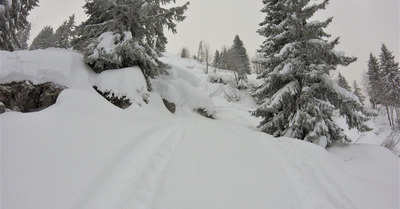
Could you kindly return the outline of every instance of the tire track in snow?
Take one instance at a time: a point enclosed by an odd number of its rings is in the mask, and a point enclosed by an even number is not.
[[[132,140],[134,143],[128,146],[126,150],[111,167],[89,191],[78,203],[74,208],[91,209],[121,209],[125,208],[146,209],[150,209],[157,195],[158,187],[171,158],[176,148],[182,139],[184,132],[186,120],[175,125],[169,125],[165,127],[145,132]]]

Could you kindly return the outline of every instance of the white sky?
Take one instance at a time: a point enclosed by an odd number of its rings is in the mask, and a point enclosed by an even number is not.
[[[367,70],[367,63],[370,52],[379,56],[381,44],[385,43],[395,56],[398,62],[400,57],[399,48],[399,13],[400,9],[399,0],[332,0],[326,10],[322,10],[312,19],[322,20],[333,15],[334,19],[326,31],[331,33],[333,38],[340,36],[341,40],[337,50],[345,51],[347,55],[358,57],[358,61],[345,68],[339,66],[339,71],[345,76],[351,85],[354,78],[360,83],[362,72]],[[262,0],[191,0],[186,15],[186,20],[178,24],[178,33],[173,36],[171,32],[166,32],[168,39],[167,52],[178,54],[182,47],[186,47],[190,50],[191,54],[196,53],[200,41],[202,40],[208,43],[212,51],[219,50],[224,45],[230,46],[236,33],[242,39],[250,57],[252,57],[264,39],[256,33],[259,24],[266,16],[259,11],[263,8]],[[31,39],[35,37],[44,26],[51,25],[55,29],[72,14],[76,14],[78,24],[86,18],[83,10],[84,0],[40,0],[40,5],[31,12],[29,19],[33,24]],[[178,5],[183,4],[187,0],[177,0]]]

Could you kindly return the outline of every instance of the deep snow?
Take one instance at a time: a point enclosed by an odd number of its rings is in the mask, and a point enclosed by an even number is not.
[[[208,83],[208,75],[203,74],[203,66],[190,59],[183,59],[167,54],[163,61],[172,65],[171,74],[152,81],[156,92],[147,92],[149,104],[134,105],[124,110],[114,106],[92,89],[92,85],[102,83],[104,88],[117,90],[121,96],[143,88],[142,76],[136,76],[138,71],[133,68],[123,72],[111,71],[106,76],[94,74],[82,62],[82,56],[74,52],[53,49],[40,51],[11,53],[1,52],[1,82],[23,79],[31,79],[38,83],[52,80],[66,84],[69,88],[61,93],[55,105],[36,113],[25,113],[7,112],[1,116],[1,209],[15,208],[50,209],[79,208],[108,209],[112,208],[197,209],[289,208],[310,209],[330,208],[341,209],[374,209],[378,208],[399,209],[399,158],[381,146],[361,144],[331,147],[328,151],[316,145],[301,141],[285,138],[276,138],[255,130],[259,119],[251,117],[247,111],[257,106],[246,91],[235,92],[229,85]],[[169,113],[162,104],[161,96],[178,102],[176,115]],[[199,107],[215,112],[216,120],[205,119],[190,110]],[[144,91],[136,91],[131,97],[137,99]],[[232,96],[241,100],[227,102]],[[251,76],[250,83],[258,82]]]

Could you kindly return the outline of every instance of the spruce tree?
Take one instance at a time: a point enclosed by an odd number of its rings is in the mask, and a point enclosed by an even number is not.
[[[30,36],[31,28],[31,24],[29,23],[26,27],[26,28],[21,31],[18,31],[17,35],[17,39],[20,45],[14,49],[19,50],[27,50],[28,48],[28,41]]]
[[[58,28],[57,29],[54,35],[54,47],[60,48],[64,48],[66,49],[71,47],[71,39],[73,38],[73,34],[75,25],[75,15],[71,15],[68,20],[64,21],[62,25]]]
[[[213,65],[214,67],[218,67],[220,60],[220,53],[217,49],[214,55]]]
[[[358,97],[358,98],[362,104],[364,104],[365,98],[366,97],[362,94],[362,90],[361,89],[357,84],[356,80],[354,80],[353,85],[353,94]]]
[[[400,107],[400,78],[399,63],[395,62],[392,52],[387,49],[386,45],[382,44],[381,51],[379,58],[380,71],[382,82],[382,99],[381,104],[396,107]]]
[[[348,83],[344,76],[341,75],[341,73],[338,74],[337,83],[338,85],[343,88],[350,92],[351,92],[351,88]]]
[[[55,46],[54,45],[54,37],[53,28],[50,26],[45,26],[33,40],[31,45],[29,49],[30,50],[44,49]]]
[[[84,51],[84,61],[91,66],[94,71],[99,72],[109,69],[114,69],[138,65],[142,70],[146,78],[165,72],[165,66],[157,59],[165,49],[167,39],[164,34],[164,28],[167,28],[176,34],[176,23],[185,20],[184,14],[189,3],[180,6],[167,8],[163,7],[170,3],[175,3],[175,0],[102,0],[87,0],[84,6],[88,19],[77,27],[77,37],[73,42],[74,48]]]
[[[382,79],[380,73],[380,69],[378,61],[378,60],[371,52],[370,57],[368,63],[368,70],[367,75],[368,73],[369,87],[369,91],[368,89],[370,102],[373,108],[376,108],[376,105],[380,103],[380,99],[382,90],[381,89],[381,85]]]
[[[185,47],[183,48],[182,49],[180,54],[181,58],[189,58],[190,56],[189,50]]]
[[[261,104],[252,114],[263,119],[258,127],[263,131],[277,137],[286,136],[312,142],[324,147],[335,142],[344,142],[350,140],[332,118],[333,112],[338,110],[346,119],[349,128],[356,128],[361,131],[371,130],[364,124],[366,117],[359,113],[363,110],[363,106],[352,94],[340,87],[327,76],[331,70],[335,70],[338,65],[346,66],[355,61],[355,57],[347,57],[342,53],[335,51],[335,47],[339,42],[338,38],[331,41],[326,40],[330,35],[323,31],[332,20],[332,18],[322,21],[307,21],[313,16],[315,12],[326,7],[328,0],[311,4],[309,0],[263,0],[264,6],[261,12],[266,13],[266,18],[261,24],[258,33],[266,38],[259,51],[263,55],[262,64],[265,69],[258,77],[265,82],[256,89],[255,96]]]
[[[400,108],[400,74],[399,63],[395,62],[392,52],[387,49],[386,45],[382,44],[381,53],[379,57],[380,72],[381,82],[382,80],[381,89],[380,104],[385,105],[387,113],[389,122],[392,128],[395,129],[395,119],[394,112],[399,113],[398,109]],[[399,115],[396,116],[399,117]]]
[[[29,24],[27,17],[30,11],[36,6],[38,6],[38,0],[0,0],[0,50],[14,51],[16,49],[20,49],[24,48],[23,43],[20,43],[20,40],[18,38],[18,34],[22,33],[26,28]]]
[[[233,55],[233,59],[235,59],[237,64],[235,65],[237,66],[233,66],[238,73],[239,75],[239,77],[244,77],[247,75],[245,74],[250,74],[250,65],[249,58],[247,54],[246,50],[242,41],[238,35],[236,35],[234,39],[232,49],[231,47],[231,52]]]

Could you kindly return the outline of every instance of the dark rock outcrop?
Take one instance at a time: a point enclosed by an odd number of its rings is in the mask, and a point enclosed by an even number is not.
[[[110,102],[116,106],[120,108],[125,109],[129,107],[132,104],[129,99],[128,100],[125,96],[121,97],[116,97],[113,92],[108,91],[104,92],[99,90],[96,86],[93,86],[94,89],[101,95]]]
[[[175,113],[176,109],[176,104],[173,103],[168,101],[169,100],[163,99],[163,102],[166,107],[171,113]]]
[[[1,102],[0,103],[0,114],[4,113],[6,109],[5,105]]]
[[[204,108],[200,108],[193,110],[195,111],[199,114],[210,119],[215,119],[213,115],[206,112]]]
[[[36,85],[29,81],[24,81],[22,82],[14,82],[6,84],[0,84],[0,101],[4,104],[6,108],[16,111],[25,112],[31,112],[40,110],[50,106],[55,103],[58,96],[66,87],[50,82],[42,84]]]

